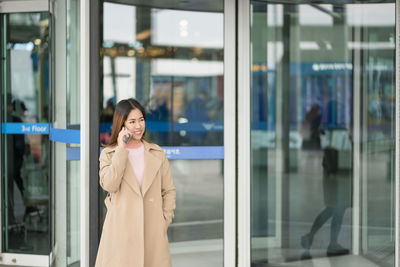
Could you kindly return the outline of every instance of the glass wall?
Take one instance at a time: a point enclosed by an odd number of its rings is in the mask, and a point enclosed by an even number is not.
[[[50,250],[49,246],[50,232],[49,209],[50,193],[49,180],[49,140],[48,136],[49,106],[49,97],[50,93],[48,80],[49,54],[49,12],[40,13],[20,13],[0,14],[0,31],[1,65],[0,70],[1,114],[1,227],[2,252],[11,253],[48,255]]]
[[[54,207],[52,248],[53,258],[52,266],[80,266],[80,215],[81,209],[80,190],[80,106],[80,0],[56,0],[53,21],[54,40],[52,49],[53,55],[53,80],[54,96],[52,100],[52,127],[50,133],[53,154],[52,161],[54,167],[53,176],[53,195]]]
[[[120,100],[131,97],[138,99],[145,106],[147,113],[146,123],[148,138],[164,148],[169,159],[177,192],[177,203],[174,221],[167,232],[171,247],[173,266],[188,266],[188,264],[204,264],[205,260],[212,266],[223,266],[223,190],[224,186],[223,163],[223,117],[224,95],[223,79],[224,75],[223,12],[222,1],[212,2],[206,3],[198,10],[182,10],[107,3],[103,4],[103,44],[101,53],[103,57],[103,87],[101,93],[100,142],[105,145],[109,141],[112,117],[116,103]],[[103,202],[105,195],[103,191],[99,201],[102,211],[101,225],[106,212]],[[199,11],[208,9],[213,12]]]
[[[362,210],[361,227],[362,253],[375,260],[382,266],[394,266],[395,198],[394,192],[395,186],[395,99],[396,95],[395,88],[395,4],[393,2],[384,4],[354,5],[349,6],[349,19],[356,29],[355,38],[355,45],[360,57],[361,68],[355,77],[359,78],[360,98],[360,108],[361,126],[360,132],[361,144],[361,168],[360,172],[361,180],[361,206]]]
[[[300,260],[302,264],[328,266],[369,266],[367,258],[381,266],[394,266],[394,180],[395,116],[395,3],[388,1],[378,3],[354,4],[350,1],[326,1],[322,4],[316,4],[305,1],[296,1],[280,4],[261,1],[251,1],[251,216],[251,266],[290,265]],[[342,260],[353,254],[367,256],[350,263]],[[317,260],[328,256],[329,260]]]

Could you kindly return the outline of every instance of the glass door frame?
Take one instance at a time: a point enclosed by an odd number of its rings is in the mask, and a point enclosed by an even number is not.
[[[52,14],[49,0],[32,0],[30,1],[0,1],[0,16],[4,14],[13,13],[43,12],[48,12]],[[36,255],[32,254],[10,253],[2,253],[2,246],[0,246],[0,264],[4,265],[13,266],[48,266],[49,262],[50,255]],[[2,231],[0,234],[0,243],[2,243]],[[0,230],[2,227],[2,220],[0,220]],[[4,167],[0,164],[0,170]],[[0,68],[1,72],[4,68]],[[0,149],[2,149],[1,144],[0,145]],[[1,163],[1,154],[0,156],[0,161]]]
[[[81,266],[87,266],[95,262],[99,240],[97,223],[99,219],[99,204],[98,196],[99,186],[98,182],[99,132],[99,115],[100,111],[98,106],[100,79],[101,75],[99,50],[101,46],[101,19],[100,12],[103,1],[90,0],[90,1],[81,1],[81,54],[91,58],[81,57],[81,121],[86,123],[81,123],[81,177],[88,177],[86,181],[82,178],[81,191],[81,198],[86,200],[82,202],[87,204],[82,205],[81,222]],[[237,62],[236,58],[237,48],[236,42],[237,38],[237,6],[235,0],[224,0],[224,134],[224,188],[223,192],[224,206],[223,266],[237,266],[237,194],[237,135],[236,131],[237,127]],[[87,20],[90,16],[90,32]],[[88,2],[89,4],[82,4],[82,2]]]
[[[395,130],[396,128],[395,137],[395,197],[395,260],[395,267],[400,267],[400,243],[399,245],[400,237],[400,204],[400,183],[399,179],[400,175],[400,125],[400,94],[399,96],[400,88],[400,5],[399,1],[396,1],[395,8],[396,9],[395,14],[395,30],[396,34],[395,41],[395,53],[396,57],[395,62],[395,91],[397,92],[395,97]]]
[[[236,45],[237,31],[236,25],[237,19],[237,15],[236,11],[237,7],[235,0],[224,0],[224,199],[224,235],[223,239],[224,247],[224,267],[237,266],[237,247],[238,247],[236,235],[237,231],[237,206],[238,200],[236,196],[237,176],[237,146],[237,117],[236,113],[237,101],[237,84],[236,74],[239,65],[236,59],[237,43]]]
[[[250,218],[251,214],[250,209],[251,205],[250,186],[250,131],[251,127],[250,118],[250,99],[251,94],[250,89],[250,78],[251,72],[250,60],[251,56],[250,43],[250,0],[238,0],[238,53],[237,57],[238,71],[238,100],[238,121],[237,125],[238,141],[237,145],[238,149],[238,159],[237,163],[238,175],[238,222],[238,266],[243,267],[250,267],[251,263],[251,246],[250,239],[251,234],[250,229],[251,223]]]
[[[238,245],[237,254],[238,262],[236,266],[243,267],[251,267],[251,212],[251,193],[250,186],[251,182],[250,175],[251,171],[250,158],[250,150],[251,108],[250,104],[251,98],[250,82],[251,72],[251,50],[250,35],[251,19],[250,0],[238,0],[237,15],[238,22],[237,57],[237,81],[238,99],[241,99],[237,103],[238,112],[237,119],[237,157],[238,159],[237,164],[238,176],[237,181],[238,191],[237,189],[238,212],[237,221]],[[395,267],[400,267],[400,209],[399,205],[400,199],[400,124],[400,48],[400,6],[399,1],[396,1],[396,67],[395,71],[396,89],[396,102],[395,111],[396,117],[395,121],[396,125],[395,160]],[[353,223],[353,239],[352,250],[354,255],[360,254],[362,228],[360,223],[361,217],[360,195],[354,194],[353,198],[354,204],[352,213],[354,218]],[[359,167],[360,157],[360,148],[356,149],[353,158],[357,161]],[[355,189],[360,193],[360,178],[355,177],[354,182]],[[279,242],[279,230],[275,236]],[[353,174],[359,173],[357,170]],[[357,112],[354,116],[358,116]]]

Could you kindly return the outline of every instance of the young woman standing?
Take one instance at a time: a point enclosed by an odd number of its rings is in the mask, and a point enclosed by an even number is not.
[[[96,261],[96,267],[171,267],[171,261],[167,233],[167,229],[174,216],[176,193],[168,161],[163,150],[159,146],[144,139],[146,129],[145,122],[145,111],[138,101],[131,99],[121,100],[117,105],[114,113],[112,131],[109,144],[102,151],[100,157],[100,186],[109,193],[105,200],[107,211]]]

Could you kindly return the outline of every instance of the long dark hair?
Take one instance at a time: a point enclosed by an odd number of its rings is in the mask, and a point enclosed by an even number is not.
[[[144,120],[146,120],[146,115],[144,107],[136,100],[132,98],[122,100],[118,102],[115,109],[113,117],[112,130],[109,144],[106,145],[106,147],[110,147],[114,146],[118,144],[118,137],[119,133],[124,125],[125,120],[126,121],[129,114],[132,110],[136,109],[140,110],[143,116]],[[142,139],[143,141],[146,131],[146,129],[143,134]]]

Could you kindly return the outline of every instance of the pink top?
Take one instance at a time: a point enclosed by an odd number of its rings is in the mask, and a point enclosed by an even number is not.
[[[144,147],[143,143],[138,143],[140,144],[130,144],[126,145],[126,148],[129,152],[128,157],[134,172],[139,185],[139,188],[141,188],[144,175],[144,168],[145,164],[144,153]]]

